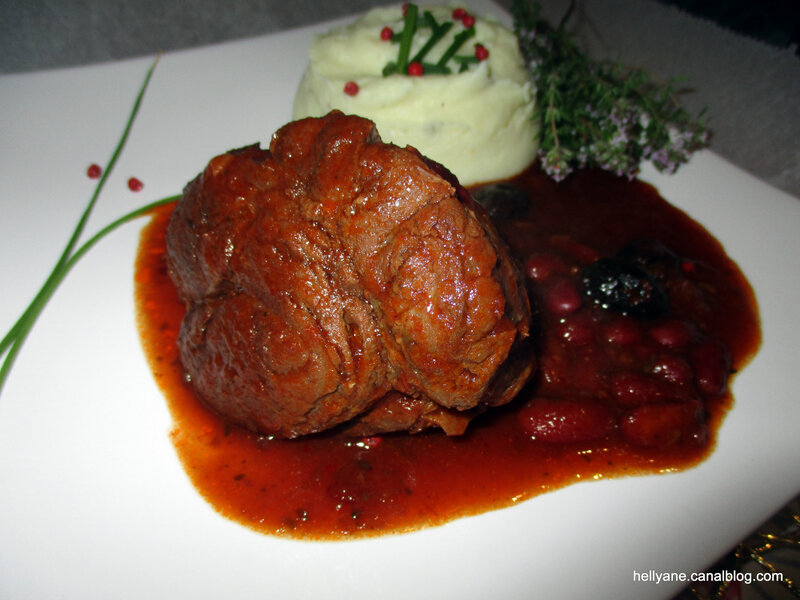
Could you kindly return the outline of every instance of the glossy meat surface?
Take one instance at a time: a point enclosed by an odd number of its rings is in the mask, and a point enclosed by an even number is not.
[[[445,169],[410,150],[382,143],[371,121],[334,112],[323,118],[293,122],[276,132],[268,151],[252,146],[217,156],[187,188],[172,217],[167,238],[169,272],[187,309],[179,340],[182,363],[202,399],[231,421],[267,435],[294,437],[339,426],[356,435],[439,426],[449,434],[462,433],[470,417],[487,407],[509,401],[535,369],[527,343],[530,311],[519,273],[485,215]]]

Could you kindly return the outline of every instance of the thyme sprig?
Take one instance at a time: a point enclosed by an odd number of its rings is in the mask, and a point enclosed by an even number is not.
[[[128,138],[145,93],[158,61],[157,58],[148,70],[143,83],[139,90],[121,136],[69,240],[52,270],[42,286],[24,311],[0,342],[0,356],[4,356],[0,372],[0,392],[1,394],[9,374],[22,347],[39,316],[63,280],[79,260],[103,238],[124,224],[138,217],[146,214],[157,207],[177,200],[179,196],[173,196],[152,202],[120,217],[102,228],[79,247],[78,242],[102,190],[116,163]]]
[[[530,0],[513,0],[512,14],[521,52],[536,85],[537,105],[535,117],[542,122],[539,155],[543,171],[559,182],[576,168],[596,167],[630,178],[637,176],[642,161],[651,161],[659,171],[672,173],[696,151],[708,145],[710,132],[700,113],[695,120],[678,103],[675,79],[663,85],[655,84],[644,70],[624,66],[616,62],[591,60],[566,33],[565,26],[574,8],[574,2],[556,28],[540,17],[540,5]]]

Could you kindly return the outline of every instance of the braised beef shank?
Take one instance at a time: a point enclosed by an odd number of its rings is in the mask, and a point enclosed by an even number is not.
[[[187,187],[172,216],[167,237],[168,269],[187,310],[179,337],[182,364],[201,399],[232,422],[265,434],[290,438],[339,426],[354,436],[401,430],[415,432],[436,425],[452,435],[463,432],[470,418],[487,407],[509,402],[535,369],[527,342],[530,311],[523,281],[485,214],[447,171],[413,150],[382,143],[371,121],[334,112],[325,117],[292,122],[276,132],[268,151],[253,145],[218,156]]]

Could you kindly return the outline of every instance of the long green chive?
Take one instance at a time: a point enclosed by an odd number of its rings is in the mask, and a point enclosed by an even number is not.
[[[158,62],[158,57],[148,70],[143,83],[138,93],[121,136],[103,173],[72,234],[61,255],[44,283],[26,309],[0,342],[0,355],[6,353],[0,372],[0,394],[15,360],[38,317],[65,277],[82,256],[101,239],[121,225],[151,210],[157,206],[173,201],[178,197],[170,197],[152,203],[126,214],[102,229],[76,250],[76,246],[104,185],[115,165],[127,140],[153,73]]]
[[[429,21],[433,33],[426,43],[411,60],[411,62],[422,62],[424,58],[428,53],[447,33],[451,28],[453,24],[452,22],[447,22],[440,24],[442,25],[437,24],[430,11],[425,11],[425,19]]]
[[[424,62],[424,59],[437,43],[441,41],[454,25],[453,21],[446,21],[439,24],[431,11],[425,10],[421,19],[417,18],[418,8],[415,4],[407,3],[405,12],[403,30],[399,33],[394,33],[390,42],[399,44],[397,61],[387,63],[382,70],[383,76],[398,74],[407,75],[410,64],[419,63],[424,74],[449,74],[453,71],[447,64],[451,59],[455,59],[460,72],[467,70],[471,64],[480,62],[474,58],[455,56],[464,43],[475,34],[474,26],[470,26],[456,35],[450,45],[436,63]],[[410,50],[414,36],[419,29],[431,29],[431,35],[413,58],[409,59]]]
[[[424,74],[442,74],[444,75],[453,73],[449,67],[441,65],[437,63],[430,63],[424,62],[422,65]]]
[[[448,61],[454,56],[465,42],[475,34],[475,30],[473,26],[459,33],[455,36],[451,44],[441,57],[437,64],[440,66],[445,66]]]
[[[416,26],[418,10],[417,5],[409,3],[406,12],[404,20],[404,27],[398,52],[397,69],[401,74],[407,71],[412,40],[416,31]]]
[[[38,304],[40,295],[46,294],[50,281],[56,277],[63,264],[67,261],[79,238],[103,188],[105,183],[117,161],[123,147],[126,142],[135,117],[138,112],[141,102],[158,60],[157,58],[147,72],[144,82],[140,89],[135,101],[122,135],[114,151],[95,188],[94,192],[72,234],[59,259],[37,295],[30,305]],[[27,319],[27,309],[0,342],[0,353],[4,352],[12,342]]]

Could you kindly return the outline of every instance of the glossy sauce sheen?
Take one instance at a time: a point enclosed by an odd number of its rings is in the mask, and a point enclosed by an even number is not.
[[[291,441],[270,440],[227,425],[198,401],[183,377],[176,344],[183,308],[166,273],[164,236],[172,207],[161,208],[143,233],[136,269],[137,308],[142,339],[153,373],[167,398],[174,423],[172,440],[187,473],[198,490],[220,514],[261,532],[310,539],[328,539],[412,530],[503,507],[579,481],[678,470],[694,465],[712,452],[716,430],[733,401],[729,393],[698,393],[695,384],[679,381],[692,351],[706,339],[721,340],[730,353],[732,371],[741,368],[759,347],[760,333],[754,296],[745,279],[717,242],[687,216],[663,201],[651,186],[593,172],[580,173],[558,186],[533,169],[512,181],[530,197],[530,210],[496,222],[515,254],[528,271],[541,366],[535,381],[512,404],[496,409],[473,422],[464,436],[448,438],[439,432],[347,440],[328,433]],[[653,340],[655,326],[665,321],[639,320],[611,314],[583,298],[581,308],[568,307],[568,315],[548,311],[548,289],[562,280],[576,282],[575,273],[598,257],[616,254],[627,242],[644,237],[660,240],[682,258],[680,264],[703,299],[695,317],[692,301],[678,302],[671,320],[694,321],[695,340],[681,352]],[[608,382],[626,368],[656,380],[665,375],[681,399],[703,404],[698,430],[672,443],[637,444],[636,420],[630,414],[644,405],[616,399]],[[566,401],[600,408],[608,423],[598,433],[557,443],[536,434],[536,411],[547,403]],[[555,265],[558,277],[535,270],[536,260],[543,255]]]

